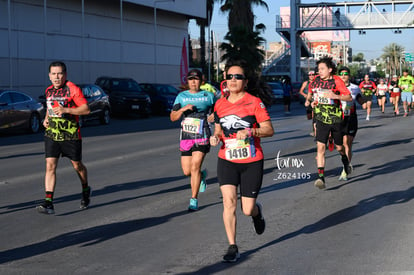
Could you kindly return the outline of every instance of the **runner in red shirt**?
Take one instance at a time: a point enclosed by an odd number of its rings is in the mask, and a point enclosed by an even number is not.
[[[47,88],[45,93],[46,97],[47,110],[43,125],[45,128],[45,150],[46,162],[45,185],[46,196],[44,202],[37,206],[38,212],[46,214],[54,214],[53,197],[56,181],[56,171],[58,160],[61,156],[69,158],[74,168],[78,175],[82,185],[82,196],[80,208],[85,209],[89,206],[90,200],[91,189],[88,184],[87,174],[87,170],[85,166],[82,162],[82,142],[79,125],[79,115],[86,115],[90,113],[89,107],[86,100],[83,95],[81,89],[67,79],[66,65],[60,61],[54,61],[49,66],[49,77],[52,85]]]
[[[274,132],[267,110],[261,99],[249,93],[245,88],[248,83],[246,76],[246,63],[241,61],[227,64],[225,69],[226,73],[227,87],[230,93],[226,97],[219,99],[214,107],[215,121],[215,133],[210,139],[210,145],[215,146],[222,142],[218,157],[217,174],[223,199],[223,219],[229,244],[228,250],[222,259],[226,262],[236,262],[240,255],[236,243],[236,223],[237,189],[240,185],[241,206],[244,214],[252,217],[256,233],[261,235],[265,229],[265,223],[262,213],[261,205],[256,202],[262,184],[263,172],[263,152],[259,138],[272,136]]]
[[[309,84],[309,91],[305,106],[309,106],[313,95],[314,101],[311,103],[314,108],[314,114],[316,121],[317,158],[318,178],[314,183],[316,187],[322,189],[326,188],[324,174],[326,144],[330,136],[333,138],[337,151],[340,153],[345,172],[349,175],[349,161],[346,155],[343,144],[343,133],[342,129],[343,113],[341,106],[341,101],[352,101],[351,95],[344,83],[339,77],[335,75],[336,71],[336,67],[331,57],[322,57],[317,63],[319,75],[313,82]]]
[[[365,75],[364,80],[359,84],[359,88],[361,89],[363,97],[362,98],[365,103],[361,106],[368,111],[367,112],[366,120],[370,120],[371,109],[373,93],[374,95],[377,88],[375,83],[369,79],[369,75]]]

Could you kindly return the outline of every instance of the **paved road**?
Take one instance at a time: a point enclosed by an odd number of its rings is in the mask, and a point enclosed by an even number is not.
[[[309,136],[310,122],[306,120],[303,108],[295,103],[291,116],[284,116],[281,105],[270,109],[276,135],[263,140],[265,155],[265,172],[262,191],[259,200],[263,203],[267,227],[264,235],[258,236],[254,233],[250,219],[243,216],[238,208],[238,243],[242,258],[235,264],[220,263],[227,246],[221,218],[221,199],[216,177],[217,147],[206,157],[205,166],[209,171],[207,191],[199,196],[200,211],[191,214],[186,211],[190,195],[189,180],[181,174],[178,149],[178,124],[169,122],[167,117],[154,117],[147,119],[116,119],[108,126],[91,125],[83,129],[84,141],[84,161],[89,170],[90,183],[93,188],[92,204],[88,210],[80,211],[80,184],[67,159],[62,159],[59,164],[57,189],[55,193],[55,215],[49,216],[38,214],[34,207],[43,196],[44,165],[42,135],[24,135],[0,136],[0,274],[305,274],[414,274],[413,248],[414,244],[413,221],[414,211],[413,162],[413,130],[414,114],[406,118],[392,116],[390,107],[384,116],[375,108],[370,121],[365,121],[360,109],[360,128],[355,142],[353,166],[355,170],[348,182],[338,182],[341,162],[337,152],[327,152],[327,190],[321,191],[313,186],[316,168],[314,140]]]

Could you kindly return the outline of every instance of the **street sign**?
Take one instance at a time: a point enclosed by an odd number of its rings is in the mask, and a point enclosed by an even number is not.
[[[412,53],[405,53],[405,60],[406,62],[410,62],[414,61],[414,54]]]

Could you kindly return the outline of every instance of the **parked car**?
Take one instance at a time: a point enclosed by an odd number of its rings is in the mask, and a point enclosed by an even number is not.
[[[45,110],[42,104],[25,93],[19,91],[13,90],[0,90],[0,131],[15,129],[23,129],[31,133],[36,133],[40,130],[41,126],[41,121],[45,114]]]
[[[151,100],[151,108],[153,113],[158,114],[169,114],[171,111],[176,97],[180,91],[172,85],[164,84],[140,83],[140,85],[146,93],[150,96]]]
[[[98,86],[94,84],[82,84],[78,85],[81,89],[88,103],[90,110],[90,114],[83,116],[79,116],[79,123],[82,127],[86,121],[94,120],[98,118],[101,124],[110,124],[110,119],[111,109],[108,95]]]
[[[284,92],[282,84],[279,82],[268,82],[267,84],[269,85],[272,91],[273,99],[273,103],[280,102],[284,101],[283,100]]]
[[[147,95],[135,80],[131,78],[100,77],[96,80],[95,84],[101,87],[108,95],[111,108],[113,114],[129,114],[134,113],[139,114],[143,116],[148,116],[151,112],[151,100],[148,94]]]

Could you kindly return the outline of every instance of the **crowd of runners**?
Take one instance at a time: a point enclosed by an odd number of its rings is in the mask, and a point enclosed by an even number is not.
[[[189,212],[197,211],[199,207],[198,195],[206,189],[206,170],[202,169],[203,161],[211,146],[220,146],[217,163],[217,175],[223,202],[223,222],[229,245],[222,261],[235,262],[240,256],[236,240],[236,212],[239,193],[241,208],[244,215],[251,217],[255,232],[261,235],[265,230],[265,223],[262,206],[257,200],[262,185],[264,160],[261,138],[273,136],[274,130],[266,106],[271,105],[271,98],[265,88],[258,88],[258,77],[248,70],[247,63],[241,60],[226,63],[220,99],[214,94],[215,90],[206,88],[202,73],[196,69],[188,71],[186,88],[176,98],[170,116],[171,121],[181,121],[179,146],[183,174],[189,177],[191,192],[188,208]],[[393,104],[392,112],[399,116],[399,104],[401,100],[405,117],[414,107],[414,79],[406,70],[401,77],[394,76],[387,82],[381,79],[376,83],[369,79],[368,74],[360,84],[350,82],[350,68],[344,67],[337,69],[331,57],[323,57],[317,63],[317,70],[309,72],[309,79],[304,82],[299,93],[306,98],[305,103],[308,119],[312,120],[311,130],[316,142],[317,178],[314,185],[321,189],[326,188],[325,177],[325,153],[327,146],[331,151],[335,147],[341,157],[343,168],[338,180],[348,180],[348,176],[352,171],[352,143],[358,129],[356,103],[360,104],[367,112],[366,119],[369,120],[372,112],[372,100],[375,95],[382,113],[386,112],[386,104],[388,100]],[[45,200],[36,207],[41,214],[54,214],[53,200],[56,182],[56,168],[60,157],[68,157],[79,177],[81,184],[81,209],[87,209],[90,203],[91,189],[88,183],[87,170],[82,161],[82,141],[77,116],[89,113],[89,108],[81,90],[74,84],[66,79],[66,64],[58,61],[50,63],[49,74],[52,85],[45,90],[48,111],[44,121],[45,133],[46,170],[45,177]]]
[[[305,105],[308,119],[312,119],[312,136],[315,136],[317,151],[317,178],[314,185],[321,189],[326,188],[324,172],[325,168],[325,152],[327,145],[331,152],[335,146],[341,157],[343,168],[338,180],[348,180],[348,175],[354,170],[351,164],[352,156],[352,144],[358,129],[358,122],[356,110],[356,103],[360,104],[366,112],[366,121],[371,119],[373,97],[376,97],[381,114],[386,113],[386,104],[389,100],[392,106],[392,111],[395,116],[400,115],[400,101],[402,102],[404,117],[408,116],[410,110],[414,110],[414,78],[409,74],[408,70],[404,70],[403,75],[399,77],[394,74],[389,82],[381,78],[376,82],[370,79],[369,75],[365,75],[363,81],[359,83],[350,83],[351,72],[348,67],[341,67],[338,71],[338,76],[336,66],[330,57],[323,57],[317,63],[317,73],[310,71],[308,80],[304,81],[299,93],[306,98]]]

